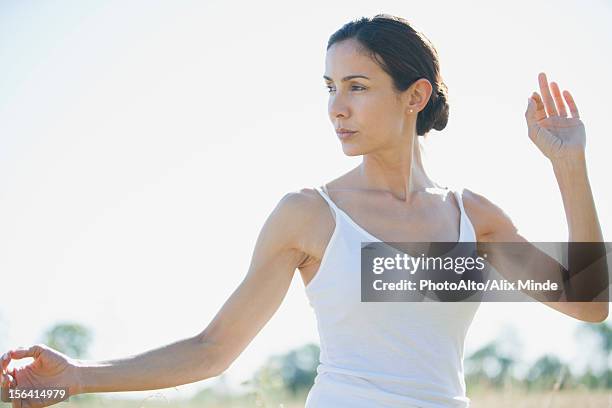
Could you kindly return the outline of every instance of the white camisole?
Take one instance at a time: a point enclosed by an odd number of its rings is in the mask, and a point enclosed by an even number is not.
[[[335,227],[317,272],[305,289],[308,300],[315,313],[320,337],[320,362],[314,384],[307,397],[305,408],[426,408],[469,407],[470,400],[466,395],[463,364],[464,344],[467,331],[479,306],[479,302],[361,302],[360,253],[362,242],[382,242],[361,227],[332,202],[324,187],[316,189],[331,207],[335,221]],[[475,231],[464,209],[461,190],[453,192],[459,204],[461,215],[458,242],[476,242]]]

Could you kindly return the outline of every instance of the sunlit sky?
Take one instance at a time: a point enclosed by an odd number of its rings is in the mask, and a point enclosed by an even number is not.
[[[448,126],[441,132],[432,131],[426,146],[426,166],[431,177],[442,185],[464,186],[483,195],[501,207],[530,241],[566,241],[567,225],[560,194],[550,163],[528,139],[524,116],[528,96],[538,89],[537,74],[542,71],[574,95],[587,131],[588,171],[605,240],[612,241],[612,189],[609,182],[610,118],[612,7],[608,1],[419,2],[350,0],[333,2],[63,1],[5,1],[0,4],[0,162],[0,349],[38,343],[44,330],[61,321],[77,321],[93,330],[95,337],[89,352],[92,359],[113,359],[139,353],[196,334],[208,324],[245,275],[259,230],[278,201],[288,192],[326,183],[360,163],[361,157],[345,157],[327,116],[327,93],[322,80],[327,37],[349,20],[382,12],[405,17],[434,43],[440,56],[442,75],[449,89],[451,110]],[[480,306],[466,341],[467,354],[504,332],[521,344],[524,361],[531,362],[547,351],[579,368],[593,350],[579,348],[575,334],[578,321],[538,303],[486,304]],[[236,385],[272,355],[318,340],[315,317],[306,297],[298,272],[278,311],[225,374]],[[168,398],[187,397],[218,378],[166,391]],[[151,394],[144,392],[113,394],[124,398]]]

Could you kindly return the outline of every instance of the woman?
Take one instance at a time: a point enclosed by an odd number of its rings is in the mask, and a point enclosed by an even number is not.
[[[248,274],[207,327],[197,335],[139,355],[112,361],[88,361],[72,359],[42,344],[9,351],[2,359],[3,387],[68,387],[70,394],[146,390],[174,387],[216,376],[228,368],[277,310],[287,291],[296,268],[300,270],[307,295],[317,317],[321,348],[321,364],[306,403],[307,407],[469,407],[463,375],[463,348],[465,336],[479,303],[475,302],[452,303],[361,302],[359,267],[360,241],[471,242],[526,242],[503,211],[481,195],[466,189],[451,191],[434,183],[423,169],[417,136],[425,136],[432,128],[441,131],[448,121],[447,89],[440,75],[437,53],[429,41],[401,18],[382,15],[349,22],[329,38],[324,77],[329,94],[328,114],[346,155],[364,157],[361,165],[321,187],[286,194],[271,213],[258,236]],[[551,162],[562,194],[571,241],[603,241],[586,170],[585,157],[585,130],[571,95],[539,74],[540,93],[534,92],[528,99],[526,114],[528,136]],[[552,308],[583,321],[604,321],[608,312],[608,303],[545,303]],[[33,356],[34,363],[6,374],[9,361]],[[14,407],[47,406],[25,400],[12,402]]]

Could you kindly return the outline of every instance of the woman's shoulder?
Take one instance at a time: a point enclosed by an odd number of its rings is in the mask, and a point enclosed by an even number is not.
[[[302,228],[301,232],[306,233],[315,225],[321,221],[322,217],[331,216],[329,207],[325,200],[315,188],[311,187],[307,187],[299,190],[293,191],[286,193],[277,206],[291,218],[295,220],[298,227]]]
[[[464,208],[475,230],[477,237],[479,237],[490,233],[503,224],[512,226],[513,224],[509,216],[496,204],[492,200],[477,192],[466,187],[462,187],[457,189],[461,194],[463,201]]]
[[[285,194],[277,206],[278,211],[284,214],[282,223],[285,225],[284,230],[290,230],[288,241],[290,245],[306,255],[305,259],[302,265],[309,263],[313,260],[320,260],[324,249],[324,241],[330,237],[334,229],[334,217],[328,205],[323,197],[317,192],[315,188],[303,188],[297,191],[292,191]]]
[[[299,190],[287,192],[280,198],[264,223],[260,235],[262,241],[275,248],[296,250],[308,255],[312,253],[313,245],[319,242],[324,227],[333,222],[329,210],[327,210],[328,220],[325,214],[325,202],[322,197],[317,198],[318,193],[312,188],[304,188]]]
[[[321,197],[320,193],[315,190],[317,189],[310,187],[312,188],[304,188],[286,193],[280,201],[279,205],[284,206],[287,210],[295,213],[295,215],[299,215],[303,217],[315,214],[325,207],[325,200]]]

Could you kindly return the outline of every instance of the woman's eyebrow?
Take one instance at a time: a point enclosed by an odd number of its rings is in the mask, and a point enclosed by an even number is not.
[[[369,80],[371,79],[364,75],[350,75],[348,76],[344,76],[346,77],[342,78],[342,82],[343,82],[356,78],[363,78]],[[331,78],[324,75],[323,74],[323,78],[328,81],[333,82],[333,81]]]

